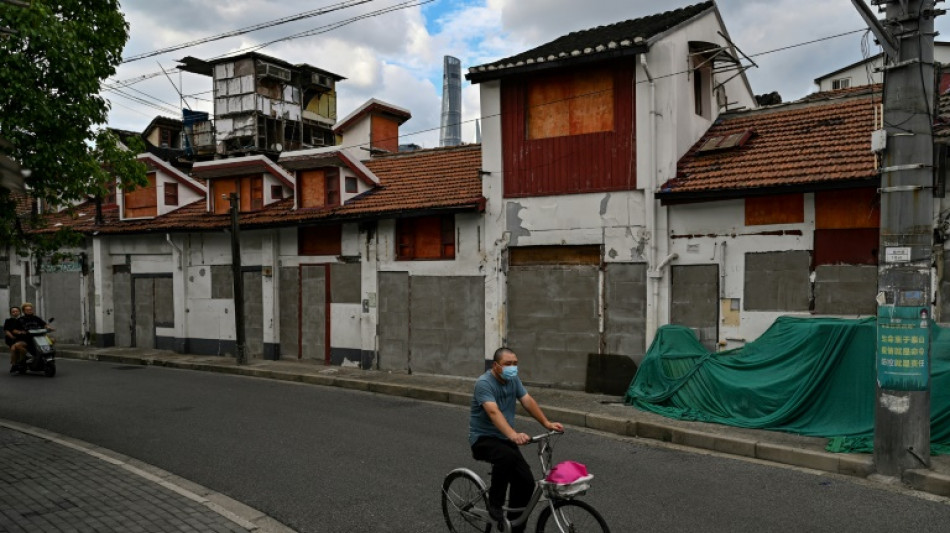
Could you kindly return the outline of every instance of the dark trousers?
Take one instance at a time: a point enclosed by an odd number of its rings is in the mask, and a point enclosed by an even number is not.
[[[492,463],[491,485],[489,489],[489,505],[500,508],[504,504],[506,493],[510,485],[509,507],[524,508],[529,501],[533,492],[535,481],[529,465],[522,455],[517,445],[510,441],[491,437],[480,437],[472,446],[473,459]],[[521,512],[511,512],[508,517],[513,520],[520,516]]]

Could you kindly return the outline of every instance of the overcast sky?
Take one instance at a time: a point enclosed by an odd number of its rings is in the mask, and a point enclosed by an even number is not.
[[[120,65],[114,79],[125,82],[175,67],[175,60],[188,55],[208,59],[308,31],[318,30],[358,16],[364,18],[316,35],[277,42],[257,51],[295,63],[307,63],[348,78],[337,85],[339,118],[343,117],[372,97],[409,109],[414,117],[401,128],[401,141],[432,147],[438,146],[443,55],[461,58],[463,75],[468,67],[492,61],[533,48],[569,32],[622,21],[694,4],[699,0],[661,2],[642,0],[403,0],[232,0],[220,3],[203,0],[122,0],[122,7],[132,31],[123,56],[128,57],[302,13],[347,4],[348,8]],[[759,65],[747,72],[755,94],[778,91],[785,101],[799,98],[815,90],[813,79],[862,58],[861,32],[781,51],[769,51],[864,28],[864,23],[849,0],[718,0],[718,6],[731,39]],[[180,118],[179,97],[173,84],[183,90],[191,109],[211,111],[211,79],[200,75],[171,73],[141,81],[122,91],[126,97],[111,91],[104,93],[112,103],[109,126],[139,132],[157,115]],[[479,116],[478,87],[463,83],[463,142],[474,142],[474,119]],[[937,18],[937,31],[950,29],[950,15]],[[379,11],[407,5],[412,7],[374,14]]]

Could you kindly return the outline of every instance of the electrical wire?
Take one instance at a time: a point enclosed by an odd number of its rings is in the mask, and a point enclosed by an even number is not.
[[[262,23],[195,40],[124,58],[121,63],[127,63],[199,45],[249,33],[329,13],[368,3],[376,0],[347,0],[324,8],[308,11]]]
[[[213,58],[217,59],[250,51],[258,50],[275,43],[325,33],[357,21],[377,16],[401,9],[419,6],[430,3],[436,0],[409,0],[365,14],[357,16],[332,24],[325,25],[317,28],[243,49]],[[761,52],[749,54],[748,57],[759,57],[804,46],[818,43],[862,32],[867,32],[867,29],[857,29],[797,43]],[[116,82],[112,85],[106,86],[104,90],[115,90],[127,87],[163,74],[162,72],[156,72],[125,80]],[[440,130],[441,126],[403,133],[400,137],[409,137]],[[689,74],[693,69],[687,69],[653,77],[654,80]],[[564,99],[587,97],[604,91],[595,91]],[[460,125],[472,123],[480,119],[472,119],[459,122]],[[340,146],[341,149],[351,147],[356,148],[367,143],[362,143],[351,146]],[[487,115],[479,118],[482,119],[500,116],[499,113],[494,115]],[[176,68],[168,70],[169,74],[181,70]],[[560,102],[553,101],[540,105],[552,105]],[[648,80],[639,80],[636,84],[646,83]],[[207,91],[198,95],[214,91]]]

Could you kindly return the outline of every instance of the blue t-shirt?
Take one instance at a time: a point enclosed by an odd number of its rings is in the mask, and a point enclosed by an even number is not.
[[[522,383],[518,377],[510,379],[504,384],[500,383],[489,370],[476,380],[471,405],[469,441],[472,446],[478,438],[484,436],[493,436],[504,440],[508,438],[496,428],[482,405],[485,402],[495,402],[510,426],[514,427],[516,401],[525,396],[527,392]]]

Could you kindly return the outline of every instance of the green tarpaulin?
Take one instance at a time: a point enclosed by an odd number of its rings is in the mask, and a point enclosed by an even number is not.
[[[711,353],[698,342],[692,330],[682,326],[672,325],[661,327],[625,396],[627,404],[672,418],[713,422],[738,427],[776,430],[812,436],[833,438],[829,448],[838,451],[868,451],[873,440],[876,374],[876,318],[850,320],[846,319],[780,317],[760,338],[740,348]],[[934,444],[950,444],[950,329],[934,327],[931,348],[931,437]]]

